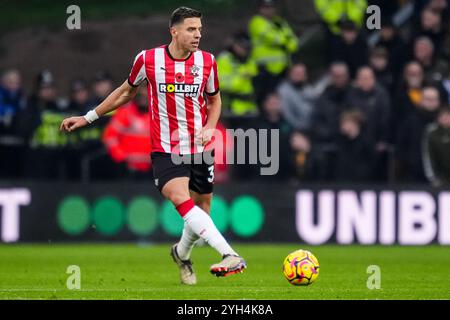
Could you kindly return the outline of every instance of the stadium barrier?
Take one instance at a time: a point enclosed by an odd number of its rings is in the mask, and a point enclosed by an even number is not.
[[[379,186],[370,186],[304,185],[297,187],[271,183],[267,184],[247,184],[217,185],[212,206],[212,217],[218,228],[230,240],[244,242],[294,242],[315,245],[330,243],[346,244],[423,245],[435,243],[443,245],[450,245],[450,191],[417,186],[383,188]],[[93,183],[87,184],[43,182],[39,183],[0,183],[0,242],[83,242],[87,241],[114,242],[173,242],[180,236],[184,223],[171,204],[163,199],[152,185],[145,183]]]

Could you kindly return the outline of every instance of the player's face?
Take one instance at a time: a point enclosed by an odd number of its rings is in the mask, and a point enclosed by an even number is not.
[[[182,23],[175,25],[171,31],[173,37],[179,46],[189,52],[194,52],[198,49],[200,41],[202,28],[201,19],[199,18],[186,18]]]

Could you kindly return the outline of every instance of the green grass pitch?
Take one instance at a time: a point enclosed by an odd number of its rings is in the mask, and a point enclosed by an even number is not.
[[[243,273],[224,278],[216,278],[209,273],[209,266],[220,259],[219,255],[207,246],[195,248],[192,256],[198,279],[197,286],[184,286],[179,283],[178,270],[169,255],[170,244],[146,245],[123,244],[21,245],[0,245],[0,299],[211,299],[351,299],[450,299],[450,256],[448,247],[432,246],[421,247],[345,246],[329,245],[323,246],[260,244],[236,244],[235,247],[248,261],[248,269]],[[287,254],[299,248],[310,250],[316,255],[320,263],[320,274],[317,282],[307,287],[294,287],[284,279],[281,269],[282,262]],[[69,276],[66,272],[68,265],[78,265],[81,271],[81,290],[67,290],[66,283]],[[381,270],[381,289],[368,289],[366,284],[369,276],[366,269],[370,265],[378,265]]]

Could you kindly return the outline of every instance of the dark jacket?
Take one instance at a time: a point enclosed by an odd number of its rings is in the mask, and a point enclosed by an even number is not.
[[[417,105],[420,102],[418,97],[420,97],[419,92],[421,92],[421,89],[411,89],[405,84],[407,83],[402,82],[397,89],[396,93],[394,96],[392,107],[391,128],[391,141],[394,142],[401,124],[411,113],[415,112]],[[415,101],[410,97],[414,95],[417,96]],[[416,92],[413,94],[410,92]]]
[[[354,43],[348,44],[340,38],[336,40],[334,47],[332,48],[331,61],[342,61],[346,63],[349,67],[351,77],[354,77],[358,68],[367,64],[368,58],[368,49],[367,44],[364,38],[359,34]]]
[[[377,84],[371,92],[365,92],[357,88],[351,88],[348,95],[347,104],[350,108],[361,111],[366,118],[367,128],[367,133],[374,142],[388,142],[391,111],[391,106],[389,96],[386,90]]]
[[[404,67],[405,61],[408,61],[407,58],[408,47],[400,36],[396,35],[389,41],[381,39],[374,45],[378,47],[382,47],[386,48],[389,54],[389,63],[388,68],[392,70],[395,79],[398,79]]]
[[[324,142],[334,142],[338,136],[339,130],[339,119],[340,115],[346,108],[346,104],[348,97],[349,87],[343,88],[337,88],[334,86],[330,85],[324,91],[317,101],[316,110],[313,116],[313,124],[312,128],[314,137],[317,141]]]
[[[402,173],[400,177],[403,180],[411,182],[427,182],[422,161],[422,140],[425,129],[427,125],[434,121],[436,114],[435,112],[430,112],[419,109],[415,109],[411,114],[406,117],[400,127],[398,133],[396,145],[396,157],[400,164]]]
[[[372,180],[372,173],[374,166],[374,144],[373,142],[364,130],[362,130],[359,136],[352,140],[345,136],[341,135],[339,136],[337,144],[337,150],[335,166],[335,177],[338,182],[350,182],[359,181],[364,182]]]
[[[274,156],[273,151],[271,149],[271,129],[279,129],[279,141],[274,142],[279,146],[279,172],[275,175],[265,175],[267,176],[260,175],[260,168],[266,165],[258,164],[257,166],[253,165],[252,168],[247,168],[247,173],[252,172],[252,169],[256,169],[254,177],[258,177],[259,179],[270,180],[283,180],[289,178],[291,175],[291,164],[289,138],[292,128],[281,116],[278,120],[273,121],[267,118],[264,113],[253,121],[252,127],[256,129],[267,129],[267,140],[262,142],[267,142],[267,153],[272,156]],[[241,167],[245,168],[245,166],[237,166]]]
[[[441,127],[435,123],[428,125],[425,132],[423,142],[422,156],[425,173],[429,181],[434,183],[448,185],[450,182],[450,130]]]

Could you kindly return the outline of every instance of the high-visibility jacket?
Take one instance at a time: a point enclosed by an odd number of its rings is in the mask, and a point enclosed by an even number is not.
[[[75,114],[68,113],[64,113],[59,111],[51,110],[45,110],[40,113],[39,118],[40,119],[39,124],[32,134],[30,145],[33,148],[47,148],[51,149],[68,147],[72,147],[77,145],[79,141],[78,135],[73,135],[61,134],[59,129],[61,122],[67,117],[72,116]]]
[[[255,62],[250,59],[244,62],[239,61],[231,52],[225,51],[218,56],[216,60],[217,62],[220,86],[224,101],[223,105],[229,108],[232,114],[237,115],[242,115],[248,113],[253,113],[257,111],[257,106],[254,99],[254,90],[252,82],[252,78],[257,75],[258,70]]]
[[[357,27],[361,27],[363,23],[366,10],[368,5],[366,0],[315,0],[315,7],[317,11],[330,30],[335,34],[340,34],[341,30],[339,24],[339,22],[343,19],[349,20],[355,23]]]
[[[125,161],[130,169],[141,171],[147,171],[151,168],[150,155],[151,150],[150,129],[150,118],[147,112],[144,113],[139,111],[137,106],[133,101],[126,106],[121,107],[112,117],[103,134],[103,141],[106,146],[111,157],[117,162]]]
[[[278,16],[270,20],[260,15],[256,15],[251,18],[248,28],[253,50],[252,48],[251,58],[256,62],[258,66],[262,66],[269,72],[274,75],[277,75],[284,71],[290,64],[290,55],[298,50],[298,40],[294,33],[286,21]]]

